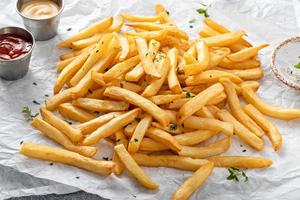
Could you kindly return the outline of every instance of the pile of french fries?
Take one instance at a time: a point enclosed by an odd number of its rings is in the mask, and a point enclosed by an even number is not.
[[[300,117],[300,110],[275,107],[266,104],[255,94],[260,85],[256,80],[264,77],[257,55],[259,50],[267,46],[267,44],[253,46],[243,38],[247,35],[243,30],[231,31],[209,18],[204,19],[205,26],[199,32],[200,37],[192,42],[184,31],[179,29],[170,18],[165,8],[157,3],[155,16],[136,16],[124,14],[99,21],[59,44],[59,47],[74,49],[71,53],[62,55],[57,63],[58,78],[54,86],[54,95],[46,100],[46,106],[40,109],[42,119],[34,118],[31,124],[49,138],[61,145],[64,149],[25,143],[19,151],[26,156],[75,166],[102,175],[114,174],[119,175],[126,169],[142,185],[150,189],[160,188],[143,170],[140,166],[177,168],[183,170],[194,171],[194,174],[183,183],[171,197],[175,200],[188,199],[192,194],[210,175],[214,167],[263,168],[271,166],[273,162],[266,158],[242,156],[219,156],[230,149],[232,139],[239,140],[257,151],[264,150],[263,136],[267,135],[275,151],[281,149],[282,137],[277,128],[263,114],[276,118],[289,120]],[[112,161],[92,159],[99,149],[95,146],[104,139],[115,144]],[[200,144],[214,137],[222,138],[205,146]],[[75,125],[70,125],[63,118],[79,122]],[[240,103],[241,97],[249,104],[244,106]],[[131,27],[126,32],[122,31],[123,26]],[[56,109],[62,117],[53,114]]]

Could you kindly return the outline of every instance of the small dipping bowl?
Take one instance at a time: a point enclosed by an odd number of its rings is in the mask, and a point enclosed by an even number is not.
[[[22,37],[27,40],[27,41],[32,43],[32,46],[29,52],[25,53],[25,54],[10,60],[5,60],[0,58],[0,77],[7,80],[16,80],[21,78],[25,76],[28,71],[32,52],[35,44],[35,41],[33,36],[30,32],[25,29],[18,27],[3,27],[5,28],[0,28],[0,35],[5,34],[14,34]]]
[[[22,5],[32,0],[18,0],[17,3],[17,10],[18,14],[22,17],[24,25],[28,31],[32,32],[32,33],[37,41],[43,41],[48,40],[56,36],[62,10],[63,10],[64,5],[63,0],[51,0],[58,5],[60,9],[57,14],[51,17],[42,19],[36,19],[30,18],[22,14],[21,9]]]

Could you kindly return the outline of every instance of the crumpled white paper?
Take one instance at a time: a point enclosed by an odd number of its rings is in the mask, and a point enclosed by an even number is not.
[[[0,81],[0,164],[12,167],[21,172],[28,173],[37,177],[51,180],[78,188],[111,199],[169,199],[178,186],[192,173],[190,172],[164,168],[145,168],[146,173],[150,175],[152,179],[160,185],[160,190],[150,191],[143,188],[125,172],[122,176],[118,177],[113,175],[107,177],[99,176],[77,168],[60,164],[49,165],[49,162],[26,158],[18,153],[21,141],[57,146],[54,143],[42,136],[25,121],[21,111],[24,106],[30,106],[35,113],[39,107],[31,102],[35,100],[42,103],[46,99],[45,95],[50,95],[56,76],[54,64],[62,50],[58,50],[55,45],[62,39],[66,38],[99,19],[122,12],[129,12],[134,14],[153,15],[155,1],[122,0],[104,1],[91,0],[87,1],[67,0],[59,29],[59,35],[55,38],[46,42],[37,42],[32,58],[31,69],[25,78],[14,82]],[[299,199],[300,193],[300,153],[300,127],[299,120],[283,121],[272,119],[283,135],[283,148],[278,152],[273,152],[269,140],[265,139],[265,149],[258,153],[249,148],[236,139],[227,155],[239,155],[264,156],[272,159],[274,163],[271,168],[262,170],[248,170],[249,181],[237,183],[226,180],[228,173],[226,169],[216,168],[203,186],[190,199],[197,199],[214,200],[218,198],[227,199],[253,199],[257,200],[264,199]],[[265,74],[258,93],[264,101],[277,105],[288,107],[300,107],[299,93],[289,88],[275,78],[270,69],[270,57],[272,50],[281,40],[299,33],[299,19],[297,19],[296,10],[299,6],[299,1],[269,0],[262,1],[256,0],[218,0],[213,2],[208,12],[212,18],[232,29],[243,29],[247,31],[250,40],[254,45],[263,42],[270,42],[270,46],[262,51],[260,56]],[[171,16],[179,26],[195,37],[197,32],[202,25],[202,17],[195,10],[201,6],[199,1],[193,0],[182,1],[178,0],[166,0],[161,2],[167,7]],[[1,9],[0,18],[6,20],[0,20],[0,26],[15,25],[22,26],[20,17],[14,11],[16,1],[2,0],[0,4]],[[110,144],[103,144],[101,155],[107,155],[105,148],[109,148]],[[197,20],[193,24],[193,28],[189,28],[189,22],[192,18]],[[37,87],[32,83],[37,82]],[[243,153],[244,148],[248,151]],[[72,28],[70,32],[66,30]]]

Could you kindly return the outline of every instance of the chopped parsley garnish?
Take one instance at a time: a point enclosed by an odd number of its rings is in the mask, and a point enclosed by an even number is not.
[[[73,29],[71,27],[67,29],[67,31],[71,31]]]
[[[81,177],[77,176],[76,179],[79,179]]]
[[[300,69],[300,61],[299,63],[294,65],[295,68]]]
[[[37,86],[37,83],[35,82],[33,82],[33,85]]]
[[[192,24],[191,26],[190,24],[189,28],[193,28]]]
[[[170,130],[173,131],[177,129],[177,125],[175,124],[170,124],[169,127]]]
[[[186,93],[186,98],[190,98],[195,97],[189,92]]]
[[[21,141],[20,144],[21,146],[23,143],[23,141]]]
[[[41,104],[37,101],[35,100],[31,101],[35,104],[39,105]]]
[[[49,95],[47,94],[43,95],[46,97],[49,97]]]
[[[110,159],[107,157],[102,157],[102,159],[108,161]]]
[[[120,87],[123,88],[124,88],[124,84],[122,83],[120,83]]]
[[[96,53],[100,52],[98,51],[100,50],[96,50]]]
[[[51,166],[54,164],[52,162],[48,164]]]
[[[39,115],[39,113],[37,113],[33,115],[30,108],[27,106],[25,107],[23,107],[22,113],[23,113],[25,118],[27,119],[25,120],[29,120],[27,121],[31,120]]]
[[[141,120],[141,118],[139,117],[135,117],[135,120],[138,122],[142,121]]]
[[[231,168],[228,168],[228,170],[230,174],[227,178],[227,180],[234,180],[238,182],[239,182],[239,176],[242,176],[244,178],[244,182],[247,182],[248,181],[248,177],[243,170],[233,167],[229,167]]]
[[[200,8],[196,10],[199,14],[204,15],[204,17],[207,17],[205,18],[209,17],[209,15],[207,9],[206,7],[206,9],[202,8]]]
[[[169,11],[167,9],[166,11],[167,15],[170,15]]]
[[[138,142],[138,139],[136,138],[133,139],[135,140],[133,141]]]

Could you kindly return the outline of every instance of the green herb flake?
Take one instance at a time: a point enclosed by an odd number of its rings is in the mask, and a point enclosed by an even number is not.
[[[208,15],[207,9],[200,8],[196,10],[199,14],[204,15],[204,17],[207,17],[205,18],[209,17],[209,13]]]
[[[123,83],[120,83],[120,87],[123,88],[124,88],[124,87]]]
[[[136,138],[133,139],[135,140],[133,141],[138,142],[138,139]]]
[[[21,146],[23,143],[23,141],[21,141],[20,144]]]
[[[295,68],[300,69],[300,61],[299,63],[294,65]]]
[[[102,157],[102,159],[108,161],[110,159],[107,157]]]
[[[40,104],[38,101],[34,100],[31,102],[37,105],[41,105]]]
[[[177,125],[175,124],[170,124],[169,127],[170,130],[173,131],[177,129]]]
[[[227,178],[227,180],[236,180],[234,181],[239,182],[239,178],[241,175],[244,179],[244,182],[247,182],[248,181],[248,177],[243,170],[233,167],[229,167],[231,168],[228,168],[228,170],[230,174]]]
[[[166,11],[167,15],[170,15],[169,11],[167,9]]]
[[[193,98],[194,97],[190,92],[186,92],[186,98]]]
[[[71,122],[67,120],[63,120],[70,125],[72,125],[72,122]]]
[[[22,112],[27,121],[31,120],[39,115],[39,113],[37,113],[33,115],[30,108],[27,106],[23,107],[23,108]]]
[[[189,28],[193,28],[192,24],[191,26],[190,24]]]
[[[67,29],[67,31],[71,31],[73,29],[71,27]]]

